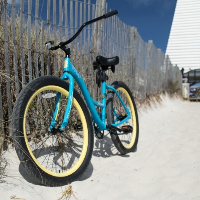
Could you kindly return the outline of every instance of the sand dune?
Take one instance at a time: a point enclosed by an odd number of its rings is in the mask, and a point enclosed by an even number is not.
[[[199,173],[200,169],[200,102],[193,102],[183,101],[177,98],[171,99],[168,97],[163,97],[162,103],[147,109],[141,109],[139,113],[140,133],[137,152],[122,156],[115,149],[109,136],[107,136],[102,140],[95,140],[95,145],[92,160],[87,170],[81,180],[71,183],[74,194],[70,199],[100,200],[104,199],[113,200],[145,199],[152,200],[162,199],[167,200],[200,200],[200,177]],[[29,200],[36,199],[55,200],[62,196],[62,193],[67,186],[52,188],[41,186],[31,179],[20,164],[14,151],[11,148],[5,155],[9,162],[9,165],[6,170],[6,174],[0,181],[0,199],[4,200],[11,199],[11,195],[14,199],[19,198]]]

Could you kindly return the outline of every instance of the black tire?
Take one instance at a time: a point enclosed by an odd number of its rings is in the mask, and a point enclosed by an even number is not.
[[[49,129],[52,113],[54,112],[55,98],[56,92],[59,91],[62,95],[60,102],[60,110],[57,116],[56,124],[57,128],[61,124],[64,113],[67,100],[69,87],[68,83],[58,78],[51,76],[44,76],[34,80],[25,87],[20,93],[18,97],[13,110],[12,121],[13,138],[17,154],[22,164],[28,173],[42,184],[48,186],[59,186],[67,184],[81,177],[88,165],[91,159],[93,148],[93,128],[89,112],[83,100],[76,90],[74,90],[74,96],[69,120],[66,128],[63,133],[58,132],[54,134],[50,133]]]
[[[121,135],[119,135],[111,133],[111,138],[115,146],[120,153],[124,155],[130,152],[133,152],[137,150],[137,146],[139,135],[139,127],[137,109],[131,92],[127,85],[125,83],[118,81],[112,82],[112,86],[117,90],[125,104],[129,109],[131,112],[131,119],[119,126],[117,127],[119,128],[125,125],[131,125],[133,129],[133,132],[127,134]],[[107,96],[107,107],[106,111],[107,115],[107,123],[112,125],[117,118],[113,113],[113,110],[119,116],[125,116],[124,112],[125,113],[126,113],[124,108],[120,102],[119,99],[115,93],[111,90],[109,90]],[[119,119],[118,122],[120,121]]]

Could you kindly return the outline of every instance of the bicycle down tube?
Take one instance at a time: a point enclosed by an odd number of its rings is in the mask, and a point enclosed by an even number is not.
[[[92,99],[84,81],[83,80],[81,76],[71,63],[69,57],[66,57],[64,63],[64,73],[62,77],[60,78],[63,80],[69,80],[69,91],[68,100],[65,112],[63,121],[60,127],[60,129],[62,132],[67,124],[71,108],[73,96],[74,82],[73,78],[75,79],[79,86],[81,90],[86,101],[90,111],[95,122],[98,126],[99,127],[99,131],[106,130],[107,130],[107,127],[105,122],[106,118],[106,90],[110,90],[114,91],[122,104],[127,113],[127,114],[126,118],[119,122],[120,123],[112,124],[112,126],[117,126],[123,123],[127,120],[130,119],[130,113],[128,109],[125,105],[123,101],[115,88],[109,85],[107,85],[105,81],[102,84],[102,103],[96,102],[96,101]],[[56,106],[51,123],[50,127],[50,131],[55,125],[56,117],[58,113],[59,109],[59,101],[60,95],[58,94],[57,93]],[[95,107],[95,106],[103,108],[102,109],[102,114],[101,112],[102,120],[100,117]]]

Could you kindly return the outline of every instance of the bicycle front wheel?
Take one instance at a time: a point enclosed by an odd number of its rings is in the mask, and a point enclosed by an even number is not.
[[[59,126],[61,125],[69,96],[69,84],[58,78],[50,76],[46,76],[34,80],[21,92],[16,102],[13,112],[13,119],[12,119],[15,148],[22,165],[24,166],[28,173],[45,185],[50,186],[57,186],[67,184],[79,178],[86,169],[91,159],[93,147],[93,131],[90,116],[87,108],[84,102],[76,90],[74,90],[74,95],[69,120],[64,132],[59,132]],[[56,96],[62,94],[59,103],[59,111],[56,118],[55,132],[50,132],[50,125],[55,108],[56,102]]]
[[[111,133],[111,138],[114,144],[117,149],[121,154],[125,154],[131,152],[136,151],[137,147],[138,140],[139,134],[139,125],[138,120],[137,109],[132,95],[130,90],[126,84],[122,82],[118,81],[115,81],[112,85],[118,92],[123,101],[125,105],[128,109],[130,113],[130,119],[121,124],[118,128],[129,127],[133,131],[129,131],[126,133]],[[110,124],[118,123],[122,121],[127,115],[127,114],[121,102],[117,96],[113,91],[109,90],[108,92],[107,99],[107,123]]]

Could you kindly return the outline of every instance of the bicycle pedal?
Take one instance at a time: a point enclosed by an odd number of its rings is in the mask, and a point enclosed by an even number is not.
[[[121,130],[125,133],[132,133],[133,129],[133,127],[129,125],[125,125],[121,127]]]
[[[133,129],[132,126],[128,125],[122,126],[121,129],[117,127],[110,125],[107,126],[108,128],[113,134],[117,135],[121,135],[125,134],[132,133]],[[119,133],[118,133],[116,132],[121,132]],[[122,132],[124,133],[120,133]]]

